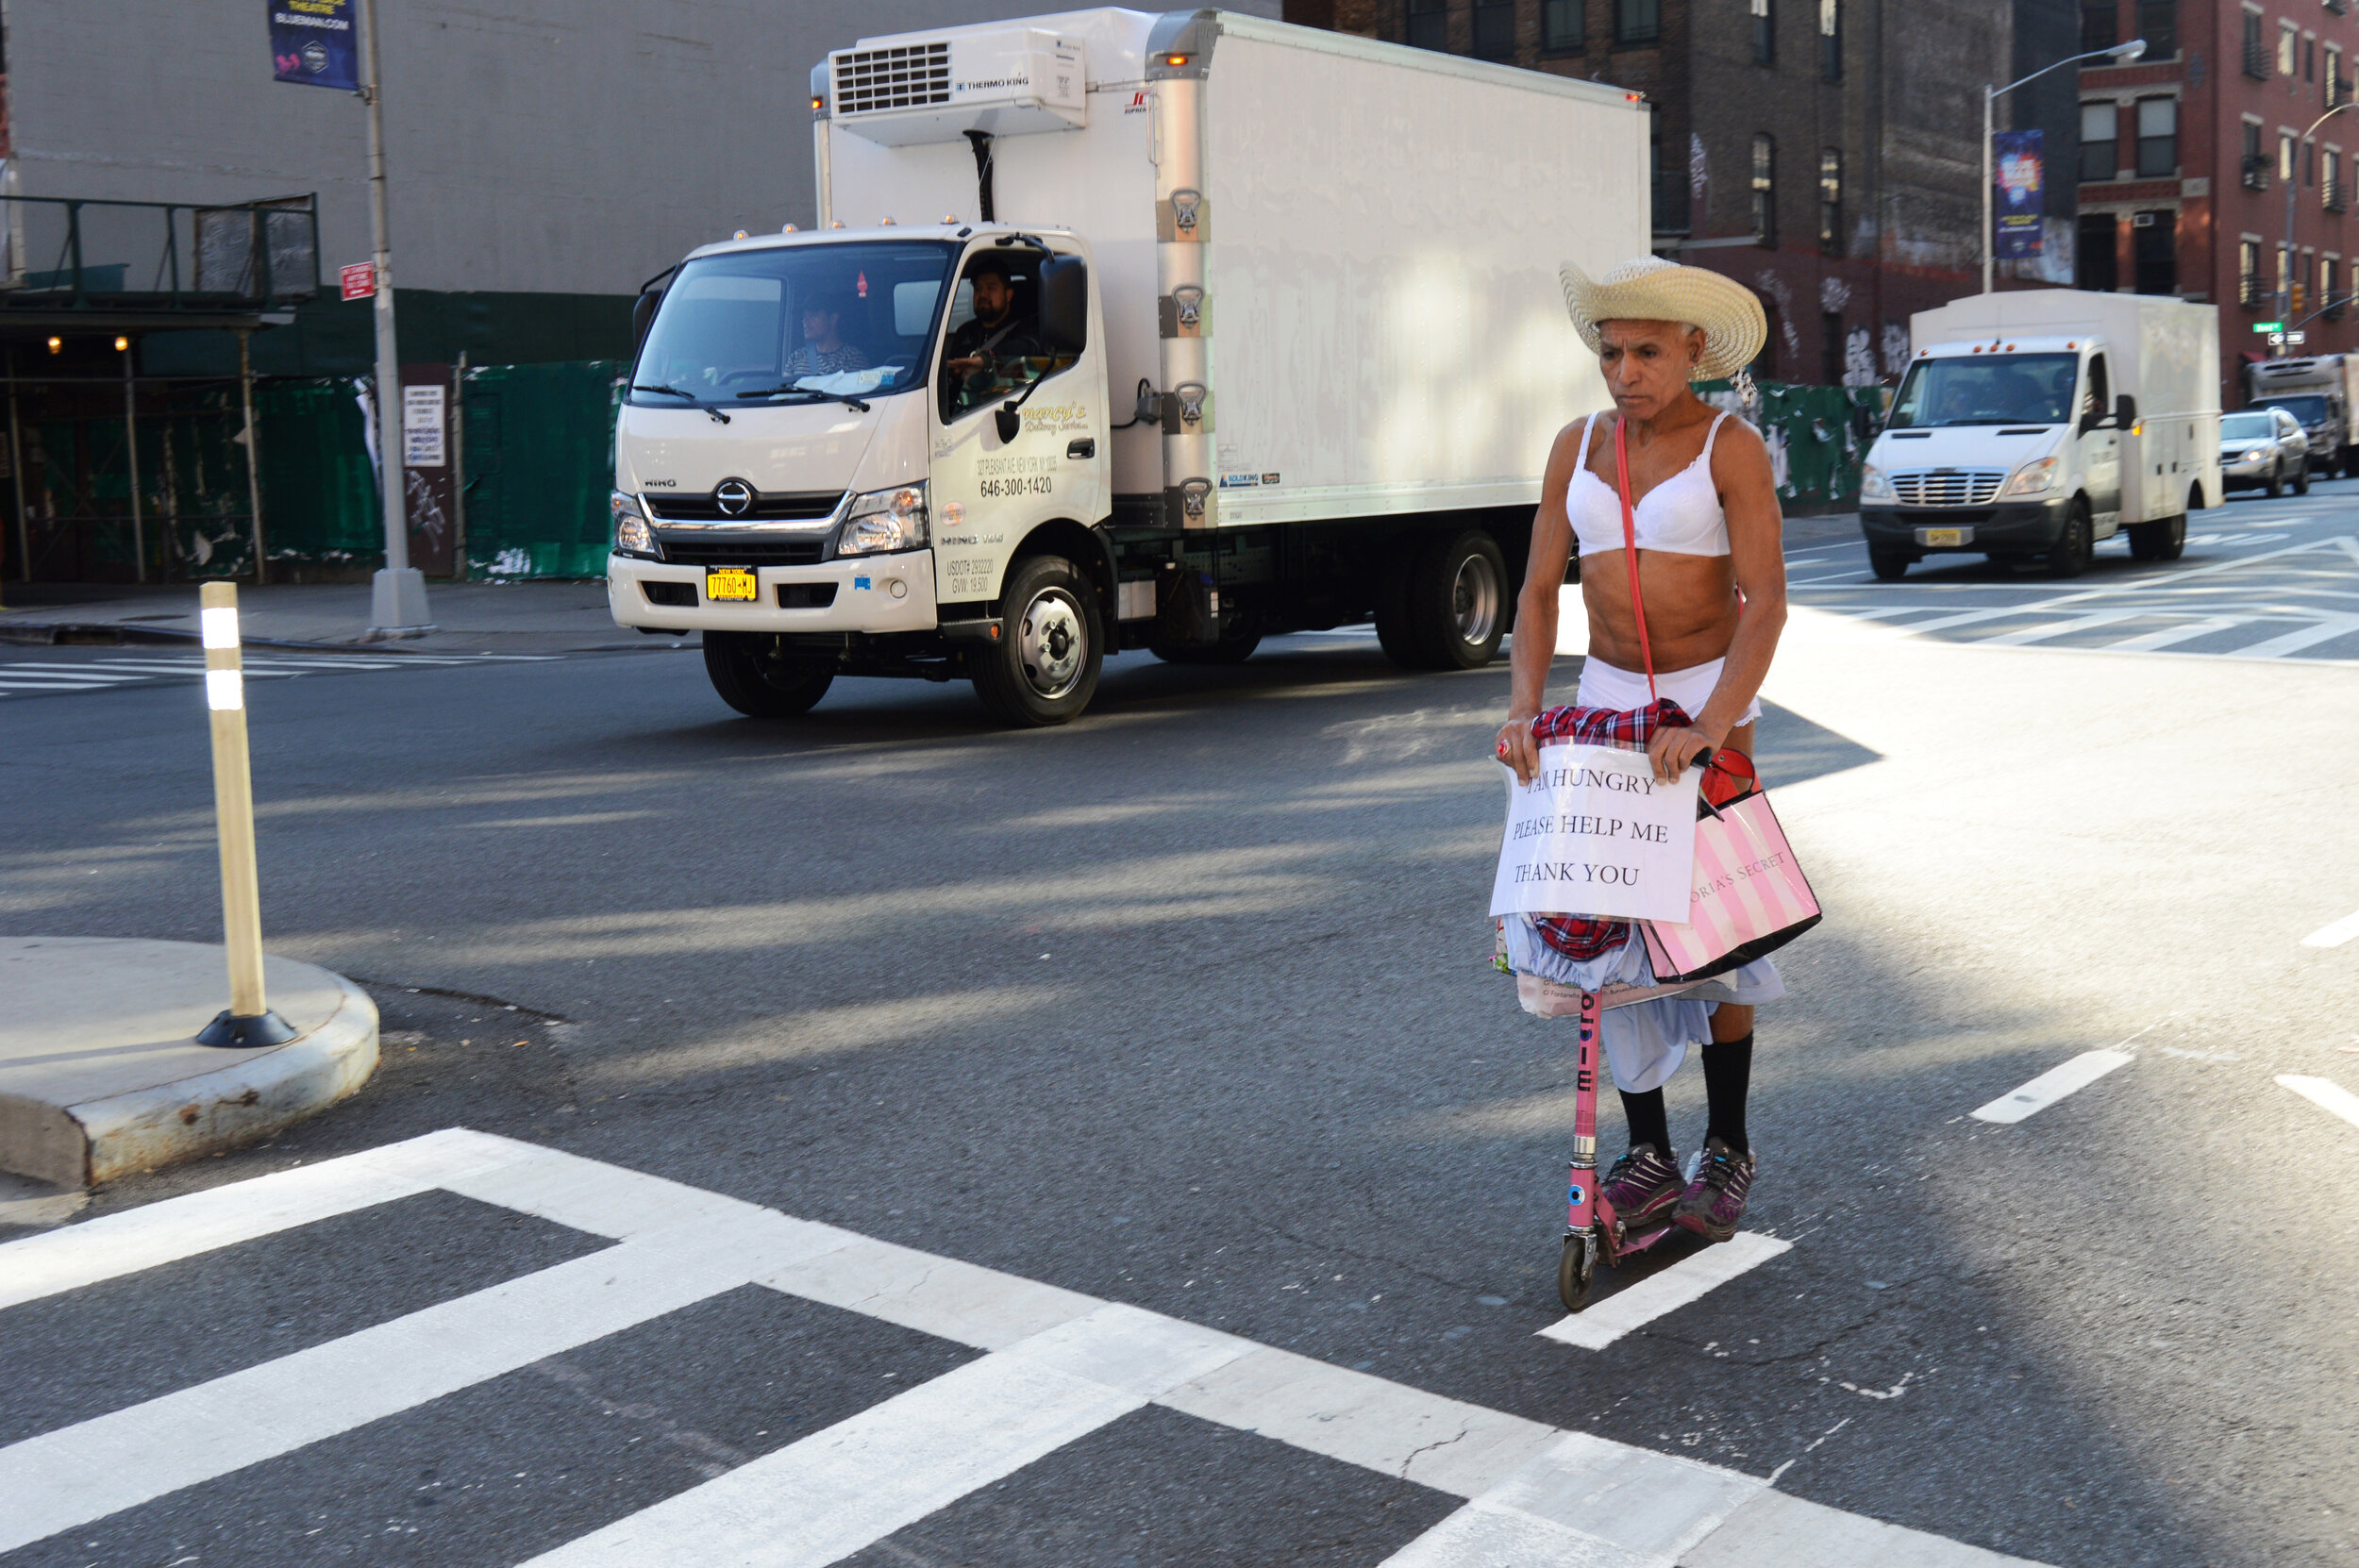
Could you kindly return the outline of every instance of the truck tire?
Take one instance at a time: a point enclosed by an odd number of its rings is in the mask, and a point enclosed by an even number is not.
[[[1207,666],[1239,664],[1250,657],[1263,638],[1263,619],[1258,610],[1245,609],[1225,620],[1221,640],[1210,644],[1184,644],[1168,640],[1159,621],[1149,642],[1149,650],[1162,661],[1185,665]]]
[[[1471,529],[1428,547],[1411,570],[1407,587],[1408,622],[1421,662],[1426,669],[1480,669],[1495,658],[1506,628],[1509,592],[1503,553],[1488,533]]]
[[[2183,553],[2186,532],[2186,516],[2183,514],[2133,525],[2126,530],[2130,538],[2130,548],[2133,559],[2149,561],[2166,561],[2179,559]]]
[[[1904,550],[1872,547],[1868,551],[1870,569],[1879,581],[1895,582],[1903,579],[1916,558]]]
[[[761,634],[708,630],[702,634],[702,652],[709,678],[722,700],[741,713],[757,718],[788,718],[805,713],[824,696],[834,679],[834,668],[827,660],[791,658],[781,652],[777,638]]]
[[[2059,578],[2078,577],[2085,571],[2093,556],[2094,544],[2089,512],[2084,502],[2075,500],[2055,543],[2045,553],[2044,561],[2049,576]]]
[[[1039,727],[1063,724],[1078,716],[1093,698],[1102,664],[1103,634],[1095,592],[1069,559],[1046,554],[1022,560],[1012,569],[1003,586],[1001,637],[970,652],[970,674],[979,700],[994,716],[1012,727]]]
[[[1413,670],[1426,667],[1409,615],[1409,588],[1428,541],[1414,534],[1399,537],[1389,545],[1379,564],[1372,616],[1381,650],[1397,668]]]

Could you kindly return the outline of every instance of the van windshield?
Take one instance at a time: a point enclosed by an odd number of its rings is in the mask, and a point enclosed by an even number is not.
[[[2068,353],[1918,359],[1913,364],[1894,403],[1888,427],[2007,425],[2055,425],[2069,420],[2077,372],[2077,356]]]
[[[2255,401],[2254,408],[2283,408],[2306,426],[2324,423],[2329,417],[2328,404],[2324,395],[2286,395],[2270,397]]]
[[[629,401],[639,406],[745,408],[761,403],[890,395],[919,387],[955,249],[946,242],[803,243],[710,256],[684,263],[667,289],[633,371]]]

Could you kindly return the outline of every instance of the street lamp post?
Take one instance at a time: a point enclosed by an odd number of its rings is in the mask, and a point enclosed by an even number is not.
[[[397,356],[382,116],[382,84],[376,0],[362,0],[360,7],[364,64],[374,250],[376,404],[376,416],[385,561],[373,579],[371,631],[376,637],[420,636],[429,626],[424,577],[408,559],[405,499],[403,407]]]
[[[2281,253],[2276,313],[2280,334],[2293,330],[2291,297],[2295,245],[2296,202],[2300,149],[2327,119],[2354,107],[2354,103],[2348,102],[2332,107],[2312,122],[2294,143],[2295,167],[2285,172],[2285,222],[2284,249]]]
[[[1995,252],[1993,178],[1994,111],[1996,99],[2056,69],[2091,59],[2109,58],[2117,64],[2128,64],[2142,57],[2146,46],[2143,39],[2070,57],[2035,71],[2003,87],[1985,86],[1982,150],[1982,210],[1983,293],[1994,292]]]

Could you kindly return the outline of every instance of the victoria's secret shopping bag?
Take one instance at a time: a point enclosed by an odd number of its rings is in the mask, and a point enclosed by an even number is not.
[[[1721,975],[1769,954],[1816,925],[1822,917],[1819,905],[1787,842],[1765,792],[1755,790],[1724,806],[1707,805],[1696,826],[1694,873],[1688,923],[1639,922],[1650,967],[1659,984],[1696,981]]]

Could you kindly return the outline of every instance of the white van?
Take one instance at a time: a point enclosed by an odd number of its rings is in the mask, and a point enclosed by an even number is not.
[[[1912,318],[1913,360],[1863,472],[1860,516],[1876,576],[1898,581],[1914,562],[1934,553],[1975,552],[1999,559],[2039,559],[2057,577],[2085,571],[2096,542],[2126,529],[2137,559],[2176,560],[2183,550],[2188,511],[2222,504],[2216,308],[2157,297],[2043,289],[1970,296]]]

